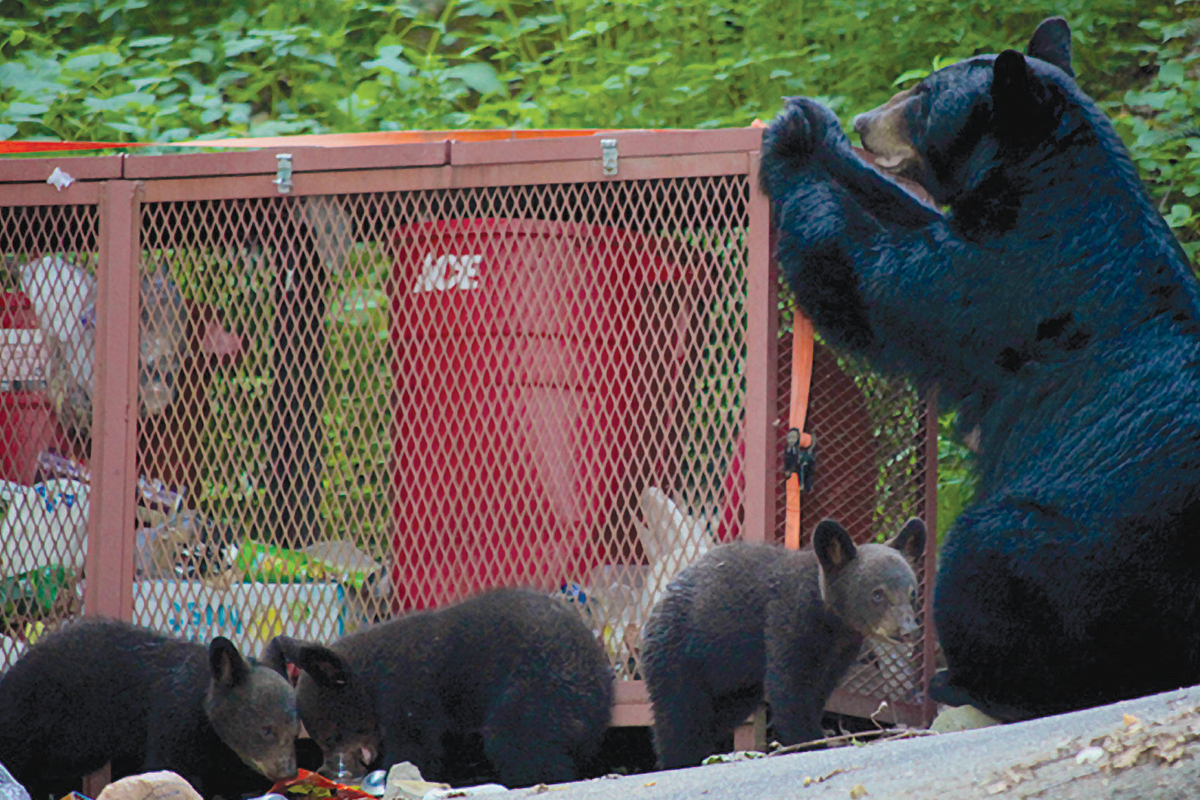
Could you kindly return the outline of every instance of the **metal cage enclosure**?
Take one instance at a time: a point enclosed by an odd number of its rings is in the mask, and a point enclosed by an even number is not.
[[[4,488],[0,559],[0,668],[49,627],[80,612],[128,619],[199,641],[222,634],[254,654],[277,633],[327,640],[388,615],[442,604],[495,585],[530,585],[574,603],[607,648],[619,679],[614,725],[647,725],[650,709],[638,675],[640,626],[671,576],[706,546],[730,539],[783,540],[782,462],[791,349],[790,310],[771,261],[770,206],[757,185],[759,130],[625,132],[529,140],[500,135],[480,141],[431,140],[398,145],[173,155],[0,160],[0,242],[4,255],[0,463]],[[809,418],[819,461],[801,521],[805,540],[821,516],[837,517],[860,542],[892,535],[909,515],[935,526],[936,423],[910,386],[878,376],[817,342]],[[917,646],[870,646],[829,706],[834,711],[918,724],[929,719],[923,688],[932,670],[933,640],[928,627]],[[926,620],[935,546],[920,571]],[[63,189],[45,183],[56,167],[75,179]]]

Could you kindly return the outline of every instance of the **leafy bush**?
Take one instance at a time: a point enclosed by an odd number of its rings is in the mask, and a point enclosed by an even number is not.
[[[1160,209],[1176,232],[1193,263],[1197,263],[1200,252],[1200,18],[1170,22],[1152,19],[1143,22],[1141,26],[1160,41],[1155,44],[1132,45],[1128,48],[1153,63],[1154,76],[1144,87],[1127,89],[1119,103],[1109,103],[1118,128],[1128,143],[1141,172],[1153,185]]]
[[[822,97],[847,120],[933,67],[974,54],[1023,45],[1040,18],[1060,13],[1072,23],[1076,72],[1084,89],[1107,106],[1164,214],[1194,262],[1200,257],[1200,31],[1197,0],[1159,0],[1132,11],[1126,0],[750,0],[634,0],[618,3],[584,0],[489,2],[482,0],[298,0],[294,2],[145,0],[0,1],[0,138],[179,142],[193,139],[294,133],[445,128],[738,127],[774,115],[788,94]],[[941,457],[942,528],[972,495],[965,452],[945,438]]]
[[[1019,0],[1012,2],[873,0],[755,0],[744,2],[637,0],[619,3],[584,0],[489,2],[481,0],[300,0],[293,3],[221,0],[213,3],[81,0],[47,3],[0,0],[0,138],[179,142],[196,138],[316,132],[450,128],[646,127],[650,128],[739,126],[774,115],[787,94],[818,95],[848,118],[885,100],[895,87],[938,64],[1024,42],[1040,18],[1061,13],[1073,23],[1076,68],[1085,89],[1108,105],[1170,220],[1195,259],[1200,235],[1200,143],[1197,0],[1166,0],[1131,16],[1125,0]]]

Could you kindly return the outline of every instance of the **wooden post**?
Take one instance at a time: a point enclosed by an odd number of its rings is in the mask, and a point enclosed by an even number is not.
[[[760,188],[758,178],[759,154],[756,150],[748,155],[749,209],[747,277],[748,295],[744,478],[745,482],[743,539],[752,542],[773,541],[778,470],[776,455],[779,432],[777,416],[778,283],[771,252],[771,217],[769,200]]]
[[[132,620],[135,536],[137,392],[140,281],[139,277],[141,182],[109,181],[104,184],[99,199],[100,239],[96,283],[95,388],[93,403],[91,478],[87,526],[88,542],[85,564],[84,614]]]

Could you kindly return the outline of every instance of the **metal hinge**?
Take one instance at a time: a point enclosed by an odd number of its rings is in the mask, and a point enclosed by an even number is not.
[[[617,140],[611,138],[601,139],[603,174],[607,176],[615,176],[618,172],[618,163]]]
[[[280,194],[289,194],[293,186],[292,177],[293,167],[291,154],[277,154],[277,175],[273,182],[277,187]]]

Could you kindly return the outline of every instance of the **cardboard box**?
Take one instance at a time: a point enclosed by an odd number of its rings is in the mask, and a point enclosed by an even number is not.
[[[178,637],[206,644],[217,635],[227,637],[246,655],[258,656],[269,640],[279,633],[326,643],[343,635],[346,624],[346,600],[343,588],[336,583],[283,584],[249,583],[232,584],[228,589],[193,581],[134,581],[134,623],[151,627]]]

